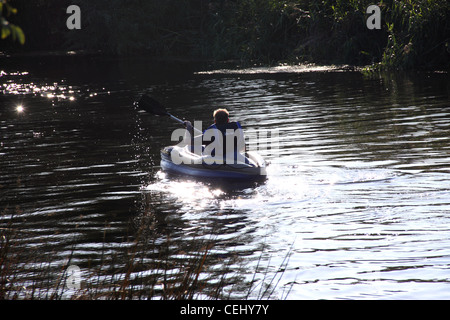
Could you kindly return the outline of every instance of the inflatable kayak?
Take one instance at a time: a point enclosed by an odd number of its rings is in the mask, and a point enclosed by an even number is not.
[[[266,179],[266,164],[263,158],[258,154],[254,152],[248,152],[239,156],[241,157],[235,157],[235,161],[211,161],[210,157],[193,153],[190,151],[189,147],[170,146],[161,149],[161,166],[162,170],[168,173],[183,176],[193,177],[199,179],[205,179],[233,181],[262,181]]]

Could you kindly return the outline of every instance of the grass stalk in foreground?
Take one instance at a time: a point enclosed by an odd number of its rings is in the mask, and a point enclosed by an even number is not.
[[[42,261],[36,251],[25,251],[19,243],[22,234],[19,229],[14,227],[11,219],[7,226],[0,228],[0,299],[27,299],[58,300],[65,299],[88,300],[125,300],[148,299],[180,300],[205,299],[211,300],[235,298],[244,299],[253,299],[253,293],[260,287],[256,299],[276,299],[275,295],[281,279],[287,267],[292,246],[276,272],[272,273],[269,260],[266,269],[260,270],[260,265],[263,260],[264,248],[261,252],[253,277],[250,281],[245,280],[248,273],[243,266],[246,262],[237,255],[229,254],[218,262],[213,239],[193,241],[189,253],[180,253],[178,247],[168,239],[163,245],[157,245],[156,241],[140,230],[132,246],[124,250],[121,255],[107,255],[108,248],[105,242],[99,260],[83,267],[79,288],[72,289],[69,285],[71,275],[68,271],[68,267],[77,261],[77,249],[73,247],[68,258],[58,267]],[[259,280],[255,279],[257,274],[262,274],[263,278]],[[219,264],[220,270],[214,269]]]

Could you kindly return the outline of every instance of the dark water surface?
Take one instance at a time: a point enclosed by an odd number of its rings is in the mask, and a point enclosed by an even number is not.
[[[207,72],[192,67],[151,64],[144,60],[120,61],[95,58],[78,59],[30,59],[2,65],[0,81],[0,228],[13,227],[17,258],[14,265],[16,291],[21,296],[31,295],[30,288],[37,287],[42,298],[58,289],[54,285],[69,265],[80,267],[82,288],[102,287],[128,277],[137,297],[150,296],[146,284],[156,275],[164,274],[169,278],[185,271],[189,261],[210,249],[200,278],[211,287],[224,280],[223,297],[248,298],[328,299],[450,299],[450,84],[447,74],[424,74],[367,78],[356,72],[305,68],[226,70]],[[269,162],[267,183],[230,189],[204,183],[170,178],[159,172],[160,148],[172,144],[171,133],[180,126],[167,118],[160,118],[137,111],[132,102],[143,92],[149,92],[165,103],[174,115],[191,120],[201,120],[209,125],[213,109],[223,105],[249,131],[266,133],[265,143],[279,148],[260,151]],[[152,297],[158,297],[165,288],[160,280],[154,280]],[[206,298],[207,289],[196,298]]]

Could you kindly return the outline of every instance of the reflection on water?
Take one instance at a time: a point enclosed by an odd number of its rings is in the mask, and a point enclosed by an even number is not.
[[[450,128],[449,83],[445,74],[439,74],[369,79],[357,73],[334,70],[290,70],[260,69],[235,72],[228,70],[201,72],[172,78],[154,73],[148,65],[127,63],[120,66],[102,65],[89,70],[92,77],[86,78],[82,67],[64,74],[54,70],[28,69],[1,72],[0,145],[1,228],[6,228],[11,220],[19,250],[18,277],[25,287],[37,285],[43,288],[57,279],[67,264],[81,267],[84,283],[93,283],[99,286],[107,280],[129,278],[136,291],[144,285],[137,278],[148,279],[157,274],[175,277],[177,271],[183,271],[189,260],[208,251],[209,257],[204,267],[204,279],[213,286],[219,281],[228,281],[222,293],[224,297],[255,298],[266,297],[295,299],[350,298],[449,298],[450,233],[448,215],[450,208]],[[265,183],[235,188],[166,176],[159,169],[159,149],[172,143],[169,134],[180,125],[167,119],[137,112],[131,102],[143,92],[149,92],[162,100],[176,117],[210,122],[215,107],[225,106],[246,130],[278,130],[279,149],[261,151],[268,162],[268,179]],[[155,297],[167,290],[155,282]],[[129,271],[130,259],[136,261],[135,269]],[[266,135],[269,146],[274,136]],[[137,242],[142,250],[132,251]]]

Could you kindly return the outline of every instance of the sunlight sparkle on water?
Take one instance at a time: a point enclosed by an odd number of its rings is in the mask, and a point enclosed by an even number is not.
[[[165,173],[159,173],[160,180],[144,187],[143,190],[151,192],[164,192],[171,195],[191,208],[196,209],[200,209],[208,205],[209,202],[223,195],[224,191],[216,188],[212,188],[199,182],[191,181],[183,181],[167,180],[163,179]]]
[[[22,105],[18,105],[17,107],[16,105],[16,112],[19,113],[23,113],[24,111],[24,107]]]

